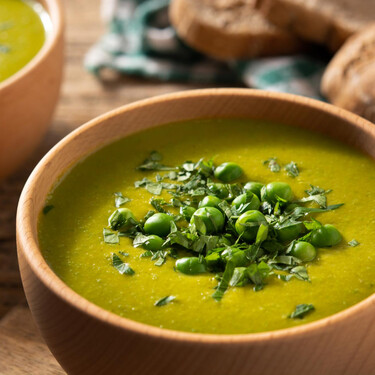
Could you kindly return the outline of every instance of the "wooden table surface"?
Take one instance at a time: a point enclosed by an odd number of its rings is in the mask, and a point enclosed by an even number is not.
[[[65,6],[66,12],[66,56],[65,75],[60,98],[51,127],[42,144],[19,171],[0,184],[0,375],[14,375],[23,374],[34,375],[65,374],[48,350],[34,324],[26,303],[19,274],[16,254],[15,233],[15,219],[17,202],[24,183],[35,165],[47,151],[63,137],[77,127],[100,114],[119,106],[141,99],[169,92],[204,87],[199,85],[175,83],[163,83],[137,78],[109,76],[105,82],[100,82],[83,69],[83,57],[91,45],[96,42],[104,29],[99,14],[100,0],[62,0]]]

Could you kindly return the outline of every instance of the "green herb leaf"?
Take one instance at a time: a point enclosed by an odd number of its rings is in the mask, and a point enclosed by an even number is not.
[[[262,262],[258,264],[258,265],[254,263],[250,265],[247,269],[247,272],[250,279],[255,285],[254,290],[257,291],[263,289],[265,280],[269,275],[271,269],[266,263],[262,261]]]
[[[131,268],[129,264],[122,261],[120,257],[114,253],[112,253],[112,265],[117,269],[120,274],[133,275],[135,274],[135,271]]]
[[[290,270],[290,273],[294,275],[297,279],[310,282],[310,279],[307,272],[306,268],[303,266],[296,266]]]
[[[354,247],[358,246],[360,243],[355,239],[354,239],[348,242],[348,244],[349,246]]]
[[[288,175],[294,178],[295,177],[299,176],[299,169],[296,163],[292,161],[289,164],[285,165],[285,167],[284,168]]]
[[[154,253],[151,259],[152,260],[156,260],[156,262],[154,264],[159,267],[163,265],[166,261],[167,251],[161,250],[159,250]]]
[[[137,169],[143,171],[166,171],[172,170],[176,169],[173,167],[169,167],[160,163],[162,159],[162,155],[156,151],[152,151],[149,156],[149,157],[144,160],[142,164],[143,165],[138,166]]]
[[[155,302],[154,306],[160,307],[165,305],[171,302],[176,299],[176,297],[172,295],[171,295],[164,297]]]
[[[110,230],[106,228],[104,228],[103,231],[104,242],[110,244],[118,244],[119,242],[119,237],[117,233]]]
[[[235,286],[243,286],[248,282],[247,273],[247,268],[245,267],[236,267],[234,270],[234,272],[232,277],[230,280],[229,285],[234,287]]]
[[[295,310],[291,315],[290,313],[289,318],[296,319],[300,319],[304,318],[307,314],[315,310],[315,307],[311,304],[300,304],[298,305],[297,305]]]
[[[161,198],[157,199],[156,198],[152,198],[150,202],[150,203],[156,210],[157,211],[161,213],[166,213],[166,212],[163,207],[163,205],[167,205],[167,201],[166,203],[165,200]]]
[[[268,165],[268,167],[271,171],[275,173],[279,172],[281,168],[279,164],[277,162],[277,158],[273,157],[271,157],[263,162],[264,165]]]
[[[48,205],[44,206],[44,207],[42,211],[44,215],[45,215],[53,209],[55,207],[52,205]]]
[[[228,261],[223,275],[219,283],[217,288],[213,294],[212,293],[212,297],[217,301],[220,301],[223,297],[225,293],[229,286],[230,281],[233,275],[235,267],[234,263],[232,261]]]
[[[132,201],[128,198],[123,196],[124,195],[120,192],[116,192],[115,194],[114,192],[115,198],[115,205],[117,209],[126,203]]]

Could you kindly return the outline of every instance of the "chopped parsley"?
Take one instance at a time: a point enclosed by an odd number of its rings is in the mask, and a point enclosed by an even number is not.
[[[300,304],[296,306],[295,311],[292,312],[288,317],[292,319],[302,319],[308,314],[315,310],[315,307],[311,304]]]
[[[215,176],[215,166],[212,160],[187,161],[178,166],[169,166],[162,164],[163,156],[154,150],[149,156],[137,169],[150,174],[134,183],[134,187],[144,189],[150,193],[150,209],[142,219],[134,219],[127,227],[111,225],[112,230],[105,228],[103,232],[105,242],[109,244],[118,244],[121,237],[129,237],[133,242],[133,248],[144,248],[139,257],[148,258],[159,268],[168,261],[176,262],[175,271],[187,274],[212,273],[218,282],[212,296],[218,303],[230,288],[251,286],[256,293],[264,288],[271,277],[286,282],[294,279],[304,282],[311,282],[308,272],[308,261],[301,260],[296,249],[306,245],[316,251],[312,244],[313,234],[324,225],[312,216],[337,209],[343,204],[327,205],[327,194],[331,191],[312,185],[306,191],[306,196],[296,200],[289,196],[276,195],[272,198],[265,186],[258,197],[244,188],[245,184],[237,182],[227,183],[218,182]],[[162,233],[147,230],[148,223],[154,223],[153,215],[168,219],[167,231]],[[112,259],[113,266],[121,273],[133,274],[129,264],[122,261],[118,255],[113,254]],[[302,318],[314,309],[313,305],[300,304],[290,316],[292,318]],[[300,174],[297,164],[292,161],[283,168],[292,177],[296,177]],[[276,158],[270,158],[263,163],[273,172],[279,172],[281,167]],[[115,204],[117,208],[131,200],[120,193],[115,193]],[[255,212],[262,221],[239,221],[251,212]],[[155,302],[155,306],[162,306],[174,300],[175,296],[167,296]],[[281,237],[280,232],[294,232],[292,237]],[[201,207],[204,198],[215,203]],[[153,248],[149,246],[156,238],[158,245]],[[358,241],[352,240],[349,245],[356,246]]]
[[[115,205],[117,209],[126,203],[130,202],[130,199],[126,197],[125,198],[121,192],[116,192],[115,194],[114,192],[115,198]]]
[[[271,157],[263,162],[263,164],[268,166],[268,167],[271,171],[272,172],[276,173],[280,172],[281,168],[277,161],[277,158],[273,157]]]
[[[352,247],[355,247],[359,245],[360,244],[356,239],[352,239],[352,240],[348,242],[348,245]]]
[[[44,206],[44,207],[42,211],[44,215],[48,214],[53,208],[54,210],[54,206],[52,205],[48,205]]]
[[[299,169],[296,163],[292,161],[289,164],[285,165],[285,167],[284,168],[288,175],[292,177],[296,177],[299,176]]]
[[[162,298],[155,302],[154,306],[155,306],[159,307],[164,306],[176,299],[176,297],[172,295],[170,295]]]
[[[117,269],[117,271],[121,274],[129,275],[131,276],[135,274],[135,271],[131,268],[129,264],[122,261],[122,260],[117,254],[113,253],[112,254],[112,266]]]

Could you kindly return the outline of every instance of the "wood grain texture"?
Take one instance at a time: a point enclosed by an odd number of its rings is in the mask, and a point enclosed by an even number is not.
[[[49,149],[68,133],[87,121],[113,108],[141,99],[163,93],[202,87],[201,85],[174,83],[161,83],[157,81],[126,77],[119,77],[115,74],[107,73],[105,81],[101,82],[85,71],[82,64],[84,56],[92,44],[96,42],[104,30],[99,14],[100,0],[63,0],[66,18],[66,40],[64,78],[60,97],[53,121],[43,141],[30,157],[22,165],[18,171],[4,181],[0,182],[0,322],[16,305],[26,305],[25,298],[20,278],[16,253],[15,232],[15,220],[17,203],[23,186],[27,178],[36,164]],[[18,322],[14,324],[13,333],[8,330],[6,342],[4,332],[0,330],[0,346],[8,352],[16,351],[20,344],[33,361],[44,363],[45,369],[39,368],[37,372],[28,371],[27,362],[19,355],[12,363],[12,370],[6,371],[0,367],[0,375],[37,374],[54,374],[54,367],[43,358],[51,356],[41,337],[36,335],[33,340],[29,340],[22,330],[18,332],[17,340],[7,339],[17,332],[18,326],[33,327],[33,323],[25,311],[25,315],[16,313],[15,318]],[[4,363],[5,354],[3,349],[0,353],[0,364]],[[38,343],[36,350],[31,350]]]
[[[53,357],[42,340],[33,320],[29,309],[25,307],[17,307],[0,322],[0,375],[22,375],[26,374],[51,375],[63,375],[65,373]]]
[[[306,325],[280,331],[241,335],[210,335],[179,332],[166,330],[125,319],[106,311],[82,298],[65,285],[51,270],[43,259],[37,245],[37,217],[44,204],[46,195],[56,179],[67,167],[98,147],[139,130],[153,127],[161,124],[198,118],[248,118],[282,122],[297,127],[306,128],[343,141],[362,150],[375,159],[375,129],[372,124],[348,112],[314,100],[289,95],[241,89],[215,89],[173,94],[138,102],[113,111],[90,122],[67,137],[54,148],[34,171],[22,194],[17,219],[17,236],[21,273],[27,297],[34,317],[49,347],[66,371],[72,375],[121,374],[125,371],[139,375],[161,374],[250,375],[269,375],[277,373],[288,375],[306,374],[311,375],[375,375],[375,358],[372,353],[375,342],[375,295],[348,309],[332,316]]]

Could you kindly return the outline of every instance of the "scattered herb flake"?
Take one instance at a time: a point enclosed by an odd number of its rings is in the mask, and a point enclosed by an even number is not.
[[[44,206],[44,207],[42,211],[44,215],[45,215],[53,209],[55,207],[52,205],[48,205]]]
[[[120,192],[116,192],[115,194],[114,192],[115,198],[115,205],[117,209],[126,203],[132,201],[128,198],[123,196],[124,195]]]
[[[271,157],[263,162],[264,165],[268,165],[268,167],[272,172],[276,173],[280,172],[281,168],[277,161],[277,158],[273,157]]]
[[[297,305],[295,310],[291,315],[290,313],[289,318],[294,319],[302,319],[309,313],[315,310],[315,307],[311,304],[301,304]]]
[[[135,274],[135,271],[131,268],[129,264],[122,261],[120,257],[114,253],[112,253],[112,263],[113,267],[117,269],[120,274],[133,275]]]
[[[160,307],[165,305],[171,302],[176,299],[176,297],[172,295],[170,295],[162,298],[155,302],[154,306]]]
[[[355,247],[359,245],[360,244],[356,239],[352,239],[352,240],[348,242],[348,245],[352,247]]]
[[[110,230],[106,228],[104,228],[103,231],[104,242],[110,244],[118,244],[119,242],[119,237],[117,233]]]
[[[299,176],[299,169],[297,165],[294,161],[291,161],[289,164],[285,165],[285,167],[284,168],[288,175],[294,178],[295,177]]]
[[[223,297],[225,293],[229,286],[230,281],[232,278],[234,272],[235,266],[233,262],[228,260],[225,270],[221,279],[215,291],[212,296],[216,301],[220,301]]]

